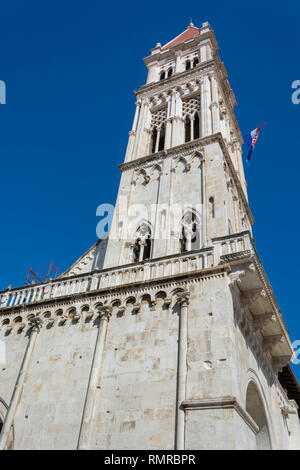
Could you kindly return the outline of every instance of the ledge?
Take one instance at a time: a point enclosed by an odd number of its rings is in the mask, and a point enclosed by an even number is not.
[[[183,401],[181,405],[185,410],[196,410],[219,409],[234,409],[254,433],[257,434],[259,430],[259,428],[253,419],[249,414],[240,404],[235,397],[231,396],[224,396],[226,397],[221,397],[209,399],[187,400]]]

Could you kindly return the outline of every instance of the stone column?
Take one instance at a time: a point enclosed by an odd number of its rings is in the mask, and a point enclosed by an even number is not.
[[[201,88],[201,137],[204,137],[210,135],[212,131],[211,128],[211,110],[210,106],[211,102],[210,83],[209,77],[207,75],[203,77]]]
[[[220,117],[218,99],[218,95],[217,82],[215,77],[212,73],[210,76],[211,81],[212,95],[211,111],[212,113],[212,128],[213,126],[212,132],[215,133],[220,132]]]
[[[87,393],[84,407],[78,442],[77,449],[80,450],[88,450],[89,444],[92,426],[95,401],[97,389],[99,385],[101,371],[105,344],[106,339],[108,322],[110,318],[112,308],[109,306],[101,306],[99,309],[99,317],[100,321],[97,336],[96,344],[92,364],[89,380]]]
[[[187,351],[188,329],[188,309],[190,292],[180,292],[177,300],[181,308],[179,326],[178,356],[177,388],[176,425],[176,450],[184,450],[185,446],[185,412],[182,403],[186,397],[186,387],[187,365]]]
[[[183,71],[183,63],[180,51],[179,53],[176,54],[176,60],[175,69],[175,73],[179,73]]]
[[[237,233],[240,232],[240,223],[238,209],[238,199],[236,195],[233,195],[233,207],[234,211],[235,225],[235,230]]]
[[[165,140],[165,144],[164,148],[167,149],[171,147],[172,132],[172,128],[173,124],[172,124],[174,112],[175,110],[175,99],[174,92],[172,92],[172,94],[168,96],[168,110],[167,114]]]
[[[141,105],[141,109],[137,126],[136,135],[133,153],[132,155],[132,159],[140,158],[140,157],[145,155],[146,150],[145,145],[145,129],[146,127],[151,116],[149,116],[150,111],[149,106],[149,101],[145,98]]]
[[[9,406],[4,421],[2,429],[0,436],[0,450],[5,450],[6,448],[10,433],[17,410],[21,397],[23,390],[24,384],[28,369],[30,363],[36,340],[38,334],[42,325],[42,321],[40,317],[35,317],[30,320],[29,339],[22,362],[20,370],[17,379],[13,392]]]
[[[136,109],[133,124],[132,129],[129,133],[129,138],[126,153],[125,160],[126,162],[131,160],[132,158],[132,154],[135,141],[137,125],[140,113],[141,102],[137,100],[136,105]]]
[[[143,261],[144,251],[146,243],[146,240],[145,239],[141,239],[139,243],[140,247],[139,260],[140,262]]]
[[[182,103],[181,96],[179,91],[175,91],[175,103],[174,110],[173,114],[174,114],[172,125],[171,147],[178,145],[180,145],[184,143],[184,120],[182,116]]]
[[[144,112],[145,105],[143,101],[143,103],[139,102],[139,105],[140,109],[137,123],[136,130],[135,129],[136,135],[134,141],[134,142],[131,159],[139,158],[137,156],[139,144],[140,139],[143,128]]]

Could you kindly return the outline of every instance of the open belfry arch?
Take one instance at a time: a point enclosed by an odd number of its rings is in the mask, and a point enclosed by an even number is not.
[[[294,354],[285,323],[252,238],[253,217],[249,206],[241,153],[242,137],[234,112],[236,101],[218,52],[215,36],[209,24],[204,22],[199,29],[191,23],[184,32],[162,47],[159,42],[144,61],[148,71],[147,83],[136,90],[136,108],[124,162],[120,166],[122,175],[113,222],[109,235],[100,240],[65,272],[55,279],[19,287],[10,287],[0,293],[0,338],[6,345],[6,363],[0,367],[0,449],[299,449],[299,387],[288,364]],[[137,203],[149,209],[127,231],[128,217]]]

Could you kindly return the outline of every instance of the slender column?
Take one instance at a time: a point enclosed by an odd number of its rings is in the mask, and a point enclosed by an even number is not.
[[[134,144],[132,154],[132,158],[130,159],[137,158],[138,148],[143,126],[143,121],[145,104],[143,101],[143,103],[139,103],[139,109],[140,107],[138,118],[136,130],[135,129],[136,135],[134,140]]]
[[[25,296],[24,303],[28,303],[30,298],[31,293],[31,289],[28,289],[25,294]]]
[[[146,150],[145,147],[145,129],[147,124],[151,125],[148,122],[150,118],[149,113],[150,112],[149,107],[149,102],[148,100],[144,100],[142,104],[139,120],[137,128],[135,143],[133,154],[133,158],[138,158],[144,155]]]
[[[15,300],[15,303],[13,304],[18,305],[18,303],[19,303],[22,292],[23,291],[18,291],[20,292],[17,292]]]
[[[235,230],[236,232],[240,232],[240,226],[239,219],[238,208],[237,204],[238,200],[236,196],[234,194],[233,199],[233,205],[235,221]]]
[[[80,450],[88,450],[90,438],[92,428],[93,416],[97,387],[99,385],[105,342],[106,339],[108,322],[111,315],[111,307],[107,306],[101,306],[99,309],[99,317],[100,321],[98,330],[96,343],[90,375],[89,380],[87,393],[84,407],[80,431],[77,448]]]
[[[155,153],[159,152],[158,151],[159,146],[160,134],[160,130],[161,130],[159,127],[156,138]]]
[[[184,450],[185,446],[185,412],[182,406],[182,402],[186,399],[186,387],[187,365],[187,351],[188,329],[188,309],[190,292],[182,292],[178,294],[178,303],[180,304],[181,308],[179,323],[178,359],[177,393],[177,404],[176,408],[177,412],[176,417],[176,450]]]
[[[13,293],[10,301],[9,306],[13,306],[14,305],[15,297],[16,299],[16,295],[14,292],[14,295]]]
[[[35,317],[30,320],[31,329],[30,329],[29,338],[21,366],[14,389],[12,397],[4,421],[2,430],[0,436],[0,450],[5,450],[6,448],[14,418],[16,414],[23,390],[25,380],[32,355],[37,336],[39,332],[42,325],[42,321],[40,317]]]
[[[209,78],[207,75],[203,77],[203,80],[201,88],[201,116],[202,120],[201,127],[201,137],[204,137],[211,134],[211,118],[210,101],[211,103],[210,94],[210,83]]]
[[[190,138],[191,136],[190,140],[193,141],[194,139],[194,119],[195,117],[192,118],[191,116],[190,123]]]
[[[170,118],[166,121],[165,139],[165,143],[164,147],[165,149],[169,149],[171,146],[172,132],[173,120],[174,119]]]
[[[18,303],[23,304],[25,296],[26,296],[26,291],[22,291],[20,301],[20,302]]]
[[[129,133],[129,137],[126,154],[125,159],[125,161],[130,161],[132,158],[132,154],[136,136],[137,125],[140,113],[141,103],[142,102],[138,101],[136,103],[136,109],[133,124],[132,129]]]
[[[146,243],[146,241],[144,240],[142,240],[139,242],[140,246],[139,261],[142,261],[143,259],[144,254],[144,250]]]
[[[220,132],[220,115],[219,110],[218,97],[217,84],[215,76],[213,74],[209,77],[211,78],[212,98],[211,108],[212,116],[212,125],[213,127],[212,132],[215,133]]]
[[[176,56],[175,73],[178,73],[183,71],[183,69],[182,58],[180,53],[179,52]]]

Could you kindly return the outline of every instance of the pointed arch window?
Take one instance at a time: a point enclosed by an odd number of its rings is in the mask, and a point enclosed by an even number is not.
[[[180,250],[182,252],[190,251],[192,250],[199,249],[201,244],[200,241],[200,223],[198,218],[194,211],[188,211],[184,216],[182,220],[181,227]]]
[[[193,124],[193,139],[198,139],[200,136],[200,124],[199,115],[197,112],[194,117]]]
[[[187,70],[191,69],[191,64],[190,60],[187,60],[185,64],[185,69]]]
[[[151,153],[155,153],[156,149],[157,133],[157,129],[155,126],[152,131],[151,138]]]
[[[159,135],[158,150],[159,151],[164,149],[165,141],[165,125],[163,124],[160,129]]]
[[[199,61],[198,57],[195,57],[193,61],[193,67],[197,66],[199,62]]]
[[[167,76],[170,77],[171,77],[173,73],[173,69],[171,68],[169,68]]]
[[[210,213],[211,217],[214,218],[215,218],[215,208],[214,197],[210,197],[209,199]]]
[[[160,81],[165,79],[165,73],[163,70],[160,74]]]
[[[185,142],[189,142],[191,139],[191,122],[189,117],[186,117],[185,122]]]
[[[137,230],[137,237],[133,249],[134,258],[134,262],[140,262],[144,260],[150,259],[151,255],[152,242],[151,235],[151,228],[147,223],[143,223]]]

